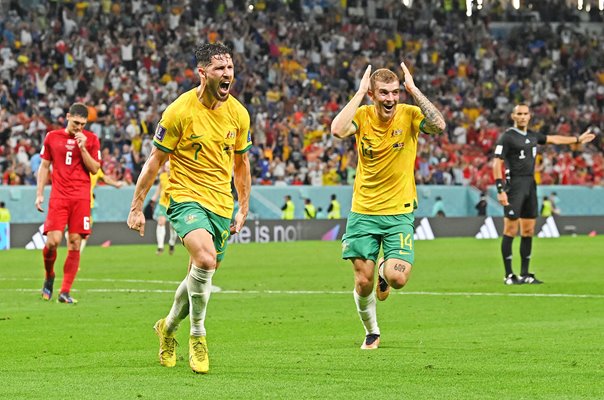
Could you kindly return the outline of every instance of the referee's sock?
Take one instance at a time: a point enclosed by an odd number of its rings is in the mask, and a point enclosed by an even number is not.
[[[521,261],[521,276],[525,276],[529,274],[529,265],[531,256],[532,248],[532,236],[527,237],[523,236],[521,239],[520,249]]]
[[[512,245],[514,237],[504,235],[502,240],[501,247],[501,251],[505,269],[506,276],[513,274],[512,267]]]

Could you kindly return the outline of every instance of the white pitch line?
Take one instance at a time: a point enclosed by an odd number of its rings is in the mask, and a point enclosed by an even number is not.
[[[506,293],[472,292],[394,292],[391,294],[400,295],[423,296],[455,296],[478,297],[482,296],[489,297],[532,297],[555,298],[591,298],[600,299],[604,298],[604,294],[590,294],[522,293]],[[267,294],[271,295],[275,294],[280,295],[350,295],[351,291],[307,291],[301,290],[297,291],[291,290],[265,290],[261,291],[255,290],[223,290],[219,287],[213,286],[212,293],[233,294],[249,294],[260,295]],[[74,289],[74,292],[120,293],[173,293],[175,290],[157,289],[107,288],[93,288],[89,289]],[[17,288],[1,288],[0,291],[33,292],[39,292],[39,289]]]

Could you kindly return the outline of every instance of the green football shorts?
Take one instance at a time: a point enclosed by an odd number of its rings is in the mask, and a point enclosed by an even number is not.
[[[190,232],[197,229],[204,229],[212,235],[214,244],[217,254],[217,261],[222,261],[226,249],[229,236],[230,219],[218,215],[205,208],[200,204],[196,202],[176,202],[171,199],[167,212],[170,223],[182,240]]]
[[[167,211],[167,207],[161,204],[158,204],[157,209],[157,217],[162,217],[160,216],[166,217],[168,216]]]
[[[379,256],[380,246],[382,246],[385,259],[395,258],[406,261],[412,265],[414,261],[414,213],[382,216],[376,215],[368,215],[350,212],[347,222],[346,231],[342,239],[342,259],[358,258],[370,260],[376,262]]]

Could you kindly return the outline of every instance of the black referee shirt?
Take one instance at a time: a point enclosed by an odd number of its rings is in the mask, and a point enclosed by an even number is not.
[[[521,176],[533,176],[535,168],[535,161],[537,153],[537,144],[545,144],[547,140],[547,136],[543,134],[529,131],[524,132],[516,128],[510,128],[498,137],[494,153],[496,157],[504,160],[506,169],[510,171],[510,177]]]

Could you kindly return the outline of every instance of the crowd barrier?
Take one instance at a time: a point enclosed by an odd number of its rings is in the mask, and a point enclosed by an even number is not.
[[[345,230],[346,219],[336,220],[248,220],[239,234],[230,237],[229,243],[251,243],[286,242],[308,240],[340,240]],[[496,239],[501,237],[503,230],[503,218],[499,217],[416,217],[415,222],[415,240],[432,240],[445,237],[473,237],[477,239]],[[560,217],[538,218],[535,232],[537,237],[554,238],[563,235],[594,235],[604,232],[604,216],[596,217]],[[104,245],[155,244],[155,221],[147,221],[145,237],[140,237],[139,233],[129,229],[124,222],[96,223],[93,227],[93,232],[88,241],[89,245]],[[28,223],[10,225],[10,241],[1,235],[9,230],[0,230],[0,243],[9,244],[13,248],[42,249],[46,239],[42,234],[42,224]]]
[[[352,186],[252,186],[250,205],[251,218],[264,220],[281,218],[281,210],[285,195],[290,195],[295,205],[295,218],[304,219],[304,199],[309,197],[316,207],[320,207],[326,212],[332,195],[335,194],[341,206],[341,217],[346,218],[351,206]],[[446,217],[469,217],[478,215],[474,206],[479,201],[480,193],[476,188],[463,186],[419,185],[417,189],[419,205],[415,213],[416,217],[433,217],[432,209],[437,196],[443,199]],[[564,216],[604,216],[604,187],[565,186],[538,186],[539,204],[544,196],[556,191],[559,201],[556,205]],[[126,220],[134,190],[133,185],[118,189],[106,186],[95,188],[95,211],[93,215],[95,222],[121,222]],[[42,223],[46,215],[37,211],[34,207],[36,188],[32,186],[0,186],[0,200],[5,202],[12,215],[12,223]],[[487,215],[498,217],[504,216],[502,207],[497,203],[495,187],[490,187],[487,193]],[[50,186],[45,189],[45,202],[42,207],[47,211]],[[151,188],[148,198],[154,193],[155,188]]]

